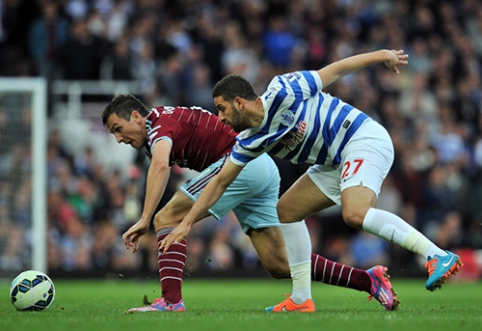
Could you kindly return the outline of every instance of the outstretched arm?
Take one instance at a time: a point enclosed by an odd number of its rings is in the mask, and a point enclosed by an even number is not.
[[[164,193],[170,175],[169,158],[172,146],[171,142],[166,140],[160,140],[154,145],[151,162],[148,170],[146,182],[146,191],[143,211],[140,220],[126,231],[123,235],[124,243],[127,249],[131,248],[134,254],[137,250],[140,237],[148,231],[152,217]]]
[[[317,71],[320,76],[323,83],[323,87],[327,86],[339,79],[345,76],[355,72],[363,68],[374,64],[383,63],[395,73],[399,74],[398,65],[406,65],[409,63],[405,60],[409,57],[403,50],[380,50],[378,51],[361,54],[349,57],[333,63]]]
[[[163,240],[159,248],[162,252],[166,252],[172,243],[178,243],[187,236],[193,223],[202,218],[207,212],[221,197],[229,186],[236,178],[243,168],[236,165],[229,160],[221,171],[210,182],[203,190],[188,214],[184,218],[180,224],[167,236]]]

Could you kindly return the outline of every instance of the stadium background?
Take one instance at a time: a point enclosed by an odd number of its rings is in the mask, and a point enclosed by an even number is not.
[[[287,1],[283,0],[196,1],[128,0],[0,0],[0,77],[44,77],[48,83],[47,173],[48,271],[54,277],[103,277],[119,274],[155,278],[157,273],[155,238],[143,239],[141,253],[133,255],[125,250],[121,238],[122,232],[138,219],[142,205],[145,173],[148,163],[143,153],[118,145],[102,126],[100,116],[103,106],[118,92],[132,92],[149,105],[197,105],[214,112],[210,89],[227,73],[240,73],[254,83],[256,91],[261,93],[275,74],[302,69],[316,69],[344,57],[381,48],[402,49],[410,55],[409,64],[398,77],[381,65],[365,69],[330,86],[329,92],[356,106],[383,124],[390,131],[396,150],[395,163],[382,189],[378,206],[401,216],[443,248],[459,252],[466,265],[459,279],[478,280],[482,274],[482,202],[482,120],[481,116],[482,34],[482,2],[475,0],[446,1],[368,0]],[[28,140],[31,119],[21,100],[11,103],[0,96],[0,274],[13,274],[30,267],[31,220],[30,209],[31,194],[29,149],[23,139]],[[381,263],[389,266],[391,274],[398,277],[424,277],[423,263],[415,255],[371,235],[354,230],[345,225],[337,207],[307,219],[314,251],[334,260],[364,268]],[[266,276],[249,241],[231,214],[219,221],[208,219],[195,226],[189,236],[189,254],[186,271],[193,276]],[[303,172],[302,168],[278,160],[283,180],[282,192]],[[191,174],[186,169],[174,168],[162,206],[176,189]]]

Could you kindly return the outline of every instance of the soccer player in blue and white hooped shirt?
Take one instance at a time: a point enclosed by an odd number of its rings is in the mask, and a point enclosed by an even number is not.
[[[394,151],[390,136],[382,126],[361,111],[321,90],[344,76],[355,72],[367,66],[382,63],[398,74],[398,66],[406,65],[408,56],[401,50],[380,50],[343,59],[317,71],[299,71],[274,77],[267,89],[261,96],[256,95],[250,83],[238,75],[229,75],[217,83],[213,90],[213,97],[221,121],[230,125],[239,134],[229,161],[220,173],[208,185],[183,221],[161,244],[167,247],[186,236],[194,220],[216,202],[247,163],[266,152],[297,164],[312,164],[309,169],[281,198],[277,207],[280,221],[288,230],[296,234],[294,223],[335,204],[341,205],[343,218],[347,224],[398,244],[405,248],[426,258],[429,276],[425,286],[429,291],[439,288],[448,277],[458,272],[462,265],[459,256],[438,247],[421,233],[395,214],[375,208],[381,186],[393,163]],[[270,309],[270,311],[280,311],[301,304],[311,296],[309,287],[310,257],[306,250],[295,250],[287,248],[292,277],[299,282],[288,299]]]

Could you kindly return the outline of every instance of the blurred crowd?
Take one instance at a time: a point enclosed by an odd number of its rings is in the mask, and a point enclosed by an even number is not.
[[[43,76],[50,82],[57,79],[80,80],[134,80],[141,83],[142,93],[138,96],[148,105],[196,105],[215,112],[211,96],[212,86],[227,73],[241,74],[253,83],[257,92],[262,93],[274,74],[303,69],[318,69],[334,61],[359,53],[383,49],[402,49],[410,55],[409,64],[397,76],[380,64],[346,77],[329,87],[328,92],[359,108],[384,125],[390,131],[396,153],[394,165],[382,189],[377,206],[400,215],[444,249],[470,248],[482,250],[482,87],[482,2],[475,0],[446,1],[442,0],[178,0],[1,0],[0,5],[0,76]],[[120,237],[123,231],[136,222],[142,207],[145,172],[148,162],[141,152],[126,173],[105,170],[96,159],[94,147],[86,147],[82,153],[72,154],[66,149],[58,130],[49,133],[48,167],[49,269],[54,270],[143,270],[147,272],[157,269],[155,236],[142,240],[143,248],[136,256],[126,252]],[[21,147],[6,149],[10,129],[8,111],[0,106],[0,180],[0,268],[20,269],[25,258],[20,243],[29,241],[29,185],[28,170],[31,166]],[[413,254],[371,235],[349,228],[336,208],[308,218],[314,251],[332,259],[364,268],[380,263],[406,270],[406,275],[419,274],[423,271]],[[231,213],[219,221],[209,219],[194,226],[189,238],[188,271],[261,268],[256,255]],[[277,160],[283,180],[281,191],[285,190],[305,169]],[[191,172],[173,167],[172,177],[161,207]]]

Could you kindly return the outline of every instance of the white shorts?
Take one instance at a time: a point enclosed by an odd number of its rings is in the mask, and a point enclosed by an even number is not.
[[[390,136],[384,127],[372,120],[367,120],[360,128],[346,145],[341,154],[341,165],[313,165],[308,169],[307,174],[319,189],[329,198],[338,205],[341,205],[341,192],[346,188],[361,185],[370,189],[378,196],[383,181],[386,177],[393,163],[394,155],[394,149]]]

